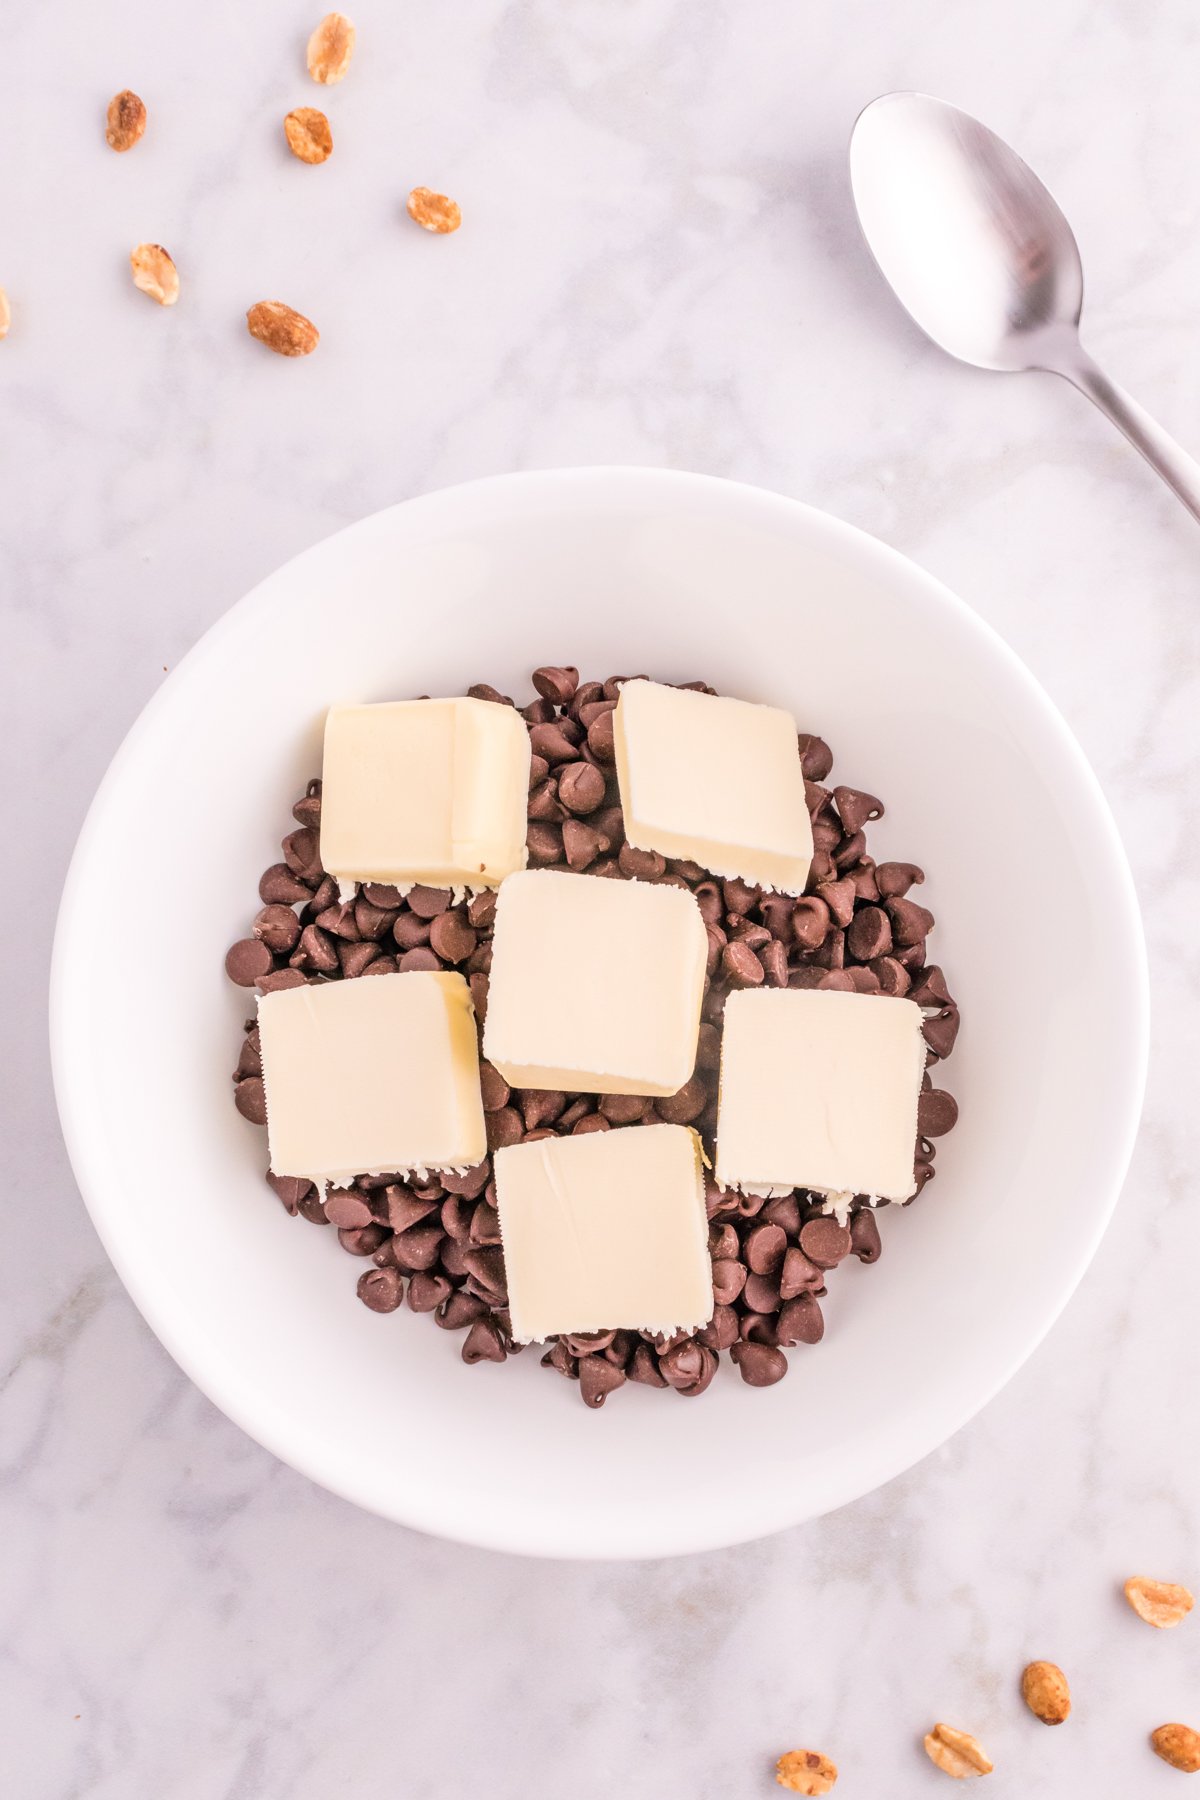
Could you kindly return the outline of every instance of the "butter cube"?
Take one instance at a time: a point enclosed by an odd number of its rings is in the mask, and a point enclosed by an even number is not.
[[[859,1193],[900,1201],[915,1193],[914,1166],[918,1105],[926,1054],[920,1007],[908,999],[825,990],[747,989],[729,994],[724,1013],[716,1152],[717,1182],[752,1192],[797,1187],[828,1193]]]
[[[498,893],[483,1052],[511,1085],[592,1093],[673,1094],[691,1077],[696,1055],[707,946],[704,922],[693,895],[679,888],[537,869],[509,876]]]
[[[519,1341],[540,1341],[551,1335],[626,1328],[666,1333],[699,1327],[712,1318],[714,1300],[699,1139],[689,1128],[664,1124],[626,1127],[574,1137],[550,1138],[497,1150],[495,1157],[497,1199],[513,1333]]]
[[[638,680],[623,685],[614,717],[616,763],[627,839],[633,847],[695,862],[721,876],[732,877],[790,894],[803,892],[814,851],[794,718],[780,709]]]
[[[259,997],[258,1013],[271,1171],[344,1187],[356,1174],[466,1167],[481,1161],[487,1149],[479,1079],[477,1036],[469,988],[461,974],[402,972],[279,990]]]
[[[325,726],[320,843],[323,866],[344,885],[358,881],[441,886],[495,887],[508,874],[524,866],[531,749],[525,722],[513,708],[468,698],[330,707]]]

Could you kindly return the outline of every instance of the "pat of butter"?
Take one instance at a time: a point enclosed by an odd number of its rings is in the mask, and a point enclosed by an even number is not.
[[[715,1171],[719,1184],[754,1191],[797,1187],[827,1193],[860,1193],[898,1201],[913,1195],[917,1111],[926,1054],[920,1007],[908,999],[825,990],[747,989],[730,994],[724,1012]]]
[[[794,719],[781,709],[636,680],[623,684],[614,716],[615,753],[626,835],[631,846],[695,862],[716,874],[799,895],[806,884],[814,848]]]
[[[474,1013],[467,981],[459,974],[413,971],[283,989],[259,997],[258,1013],[271,1171],[341,1187],[357,1174],[465,1167],[480,1162],[486,1153]]]
[[[663,1125],[623,1128],[502,1148],[495,1155],[497,1199],[513,1333],[520,1342],[540,1341],[551,1335],[627,1328],[664,1333],[700,1327],[712,1318],[714,1301],[700,1146],[696,1134],[684,1126]]]
[[[356,881],[492,888],[526,861],[527,800],[531,752],[526,724],[514,708],[469,698],[330,707],[325,726],[320,844],[324,868],[344,884]]]
[[[511,1085],[571,1091],[662,1096],[677,1092],[694,1072],[708,939],[694,896],[680,888],[537,869],[509,876],[498,893],[483,1052]]]

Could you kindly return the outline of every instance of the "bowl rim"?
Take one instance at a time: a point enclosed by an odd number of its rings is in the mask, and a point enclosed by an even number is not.
[[[191,1381],[231,1420],[278,1459],[334,1494],[392,1522],[476,1547],[567,1560],[622,1560],[704,1552],[756,1540],[863,1498],[922,1462],[986,1407],[1038,1348],[1076,1291],[1108,1227],[1126,1176],[1141,1116],[1149,1056],[1149,974],[1144,931],[1128,857],[1103,790],[1077,739],[1045,689],[999,633],[944,584],[901,552],[821,508],[746,482],[693,472],[634,465],[599,464],[485,475],[396,502],[319,539],[271,571],[207,627],[140,711],[113,755],[88,808],[70,859],[58,907],[50,969],[48,1015],[52,1079],[63,1137],[77,1185],[96,1232],[130,1297],[160,1342]],[[1122,1047],[1127,1073],[1120,1117],[1106,1121],[1115,1146],[1104,1204],[1097,1204],[1035,1332],[1013,1347],[965,1401],[945,1405],[898,1455],[890,1453],[846,1479],[831,1500],[814,1511],[780,1505],[734,1532],[706,1527],[677,1530],[673,1543],[568,1549],[482,1519],[470,1529],[434,1516],[431,1508],[387,1503],[337,1461],[295,1444],[286,1422],[273,1409],[258,1409],[251,1393],[234,1392],[205,1361],[204,1348],[179,1334],[152,1280],[128,1252],[111,1199],[108,1173],[87,1135],[80,1095],[83,1075],[71,1031],[71,966],[86,950],[86,920],[79,906],[109,798],[178,689],[221,653],[225,640],[247,617],[274,604],[272,591],[296,566],[349,536],[380,530],[397,512],[433,517],[475,496],[559,490],[559,500],[589,499],[623,486],[634,498],[656,489],[663,500],[686,489],[759,509],[763,518],[804,522],[836,555],[857,562],[886,583],[914,585],[987,652],[1039,713],[1072,770],[1107,853],[1113,943],[1119,946],[1132,1010]]]

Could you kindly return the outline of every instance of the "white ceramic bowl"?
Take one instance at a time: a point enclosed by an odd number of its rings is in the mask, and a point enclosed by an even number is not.
[[[1148,1033],[1144,948],[1127,864],[1099,788],[1059,715],[1004,643],[926,574],[861,533],[788,499],[703,477],[649,471],[596,469],[490,479],[401,504],[343,532],[276,572],[213,628],[164,684],[115,757],[83,828],[62,901],[52,978],[52,1055],[63,1126],[79,1185],[110,1256],[152,1329],[205,1393],[267,1448],[331,1489],[400,1522],[476,1543],[546,1556],[631,1557],[697,1550],[761,1535],[860,1497],[924,1456],[973,1415],[1031,1353],[1083,1275],[1116,1200],[1138,1119]],[[233,1109],[229,1077],[251,1000],[224,981],[223,952],[250,925],[260,870],[276,857],[293,798],[319,766],[320,724],[328,702],[459,692],[476,679],[525,693],[533,665],[570,660],[590,677],[639,670],[668,679],[706,678],[731,694],[783,704],[835,747],[835,778],[883,795],[889,816],[870,831],[871,851],[925,864],[937,947],[964,1017],[945,1083],[961,1098],[961,1124],[939,1149],[937,1178],[910,1212],[881,1214],[886,1253],[877,1267],[843,1266],[831,1283],[824,1343],[792,1352],[789,1378],[767,1391],[750,1390],[728,1366],[699,1403],[628,1385],[595,1414],[531,1351],[505,1366],[465,1367],[456,1337],[407,1312],[375,1317],[354,1296],[360,1268],[328,1233],[287,1217],[262,1182],[263,1140]],[[120,954],[138,895],[137,953]]]

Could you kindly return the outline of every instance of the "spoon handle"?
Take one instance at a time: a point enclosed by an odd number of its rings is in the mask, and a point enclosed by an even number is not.
[[[1068,354],[1054,364],[1055,371],[1070,381],[1096,405],[1122,432],[1169,486],[1196,519],[1200,522],[1200,465],[1124,390],[1104,373],[1077,342]]]

